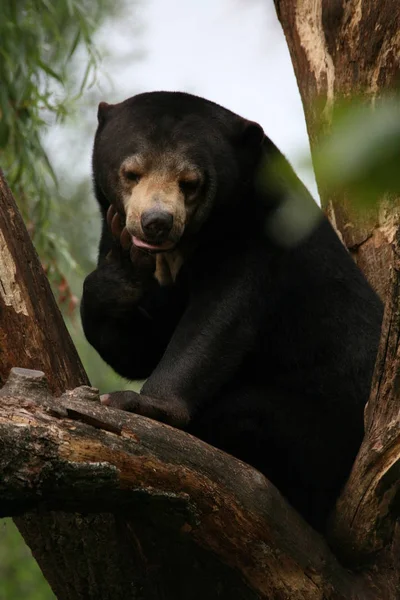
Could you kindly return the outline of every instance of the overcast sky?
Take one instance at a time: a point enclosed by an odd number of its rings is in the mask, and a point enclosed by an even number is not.
[[[309,153],[309,148],[302,107],[286,43],[271,2],[264,0],[145,0],[137,4],[127,4],[133,8],[129,14],[125,11],[123,18],[106,24],[97,36],[101,45],[108,48],[109,56],[103,63],[100,89],[95,93],[96,101],[118,102],[141,91],[166,90],[188,91],[215,101],[249,119],[258,121],[265,131],[289,159],[316,198],[316,189],[313,176],[309,171],[300,169],[299,165]],[[91,136],[79,146],[78,172],[90,172]],[[50,137],[52,145],[65,148],[67,161],[76,158],[64,141],[63,128],[53,128]],[[93,105],[92,118],[92,132],[96,125],[96,109]],[[142,54],[137,60],[133,57],[135,53]]]

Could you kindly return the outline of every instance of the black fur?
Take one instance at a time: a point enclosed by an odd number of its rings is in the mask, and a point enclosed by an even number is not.
[[[85,279],[81,316],[87,339],[116,371],[128,379],[148,378],[140,395],[127,393],[113,396],[113,404],[178,426],[260,469],[314,526],[321,529],[349,473],[363,435],[363,409],[368,397],[380,332],[382,309],[380,302],[338,238],[327,219],[321,213],[310,232],[296,244],[288,244],[275,225],[278,212],[289,195],[298,197],[297,203],[309,211],[311,199],[286,162],[284,175],[277,166],[276,177],[259,176],[267,165],[271,174],[280,151],[262,133],[261,128],[206,100],[186,94],[159,92],[139,95],[111,108],[101,116],[93,154],[94,182],[104,221],[98,268]],[[109,204],[119,204],[117,177],[118,168],[124,158],[140,149],[183,149],[200,168],[205,178],[203,204],[186,228],[181,243],[194,242],[194,249],[179,273],[175,285],[161,287],[152,275],[154,257],[144,256],[135,263],[115,246],[104,218]],[[111,261],[105,258],[112,248],[114,253]]]

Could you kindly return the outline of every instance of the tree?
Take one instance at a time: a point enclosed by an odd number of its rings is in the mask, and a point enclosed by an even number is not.
[[[9,515],[24,514],[16,521],[58,598],[171,598],[378,599],[399,597],[399,570],[396,554],[399,542],[398,513],[399,418],[396,406],[400,317],[398,269],[398,203],[381,204],[361,219],[353,212],[346,194],[333,196],[320,177],[320,194],[334,225],[387,304],[371,397],[366,410],[366,435],[348,483],[332,517],[326,543],[291,509],[273,486],[255,470],[184,433],[134,415],[123,414],[100,405],[83,372],[5,184],[1,183],[0,244],[4,259],[0,267],[0,329],[1,349],[0,380],[5,383],[10,367],[20,366],[37,371],[14,370],[0,393],[0,474],[1,511]],[[394,84],[400,58],[400,7],[388,0],[354,0],[338,8],[336,3],[319,0],[275,0],[275,4],[287,38],[304,105],[313,152],[322,135],[329,136],[337,99],[356,92],[368,103]],[[45,371],[49,386],[38,371]],[[64,391],[84,384],[73,392]]]

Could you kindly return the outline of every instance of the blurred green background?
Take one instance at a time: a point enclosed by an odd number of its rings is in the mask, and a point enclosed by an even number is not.
[[[100,100],[117,101],[144,89],[182,89],[209,97],[250,118],[259,119],[267,132],[288,156],[313,192],[317,194],[300,100],[284,39],[272,7],[264,0],[241,3],[234,0],[207,0],[190,6],[182,0],[113,1],[107,0],[3,0],[0,4],[0,165],[13,192],[92,384],[104,391],[139,385],[122,380],[98,356],[85,341],[81,328],[78,308],[83,279],[95,266],[100,228],[99,212],[91,191],[90,170],[90,150],[95,129],[97,104]],[[376,103],[375,112],[356,100],[336,107],[334,131],[313,158],[325,190],[346,189],[361,207],[370,206],[384,193],[400,194],[400,174],[398,162],[400,142],[399,98],[394,96]],[[0,600],[46,600],[54,597],[10,518],[0,521]],[[150,24],[149,57],[144,51],[143,33]],[[245,46],[236,43],[238,35],[247,37]],[[157,66],[149,77],[151,59]],[[197,40],[206,38],[202,47],[193,41]]]

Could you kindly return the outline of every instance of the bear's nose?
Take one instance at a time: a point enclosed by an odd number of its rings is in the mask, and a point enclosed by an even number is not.
[[[142,229],[147,239],[160,243],[166,240],[173,224],[173,215],[166,211],[150,210],[142,213],[141,222]]]

